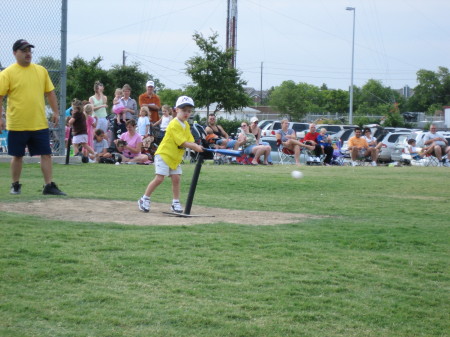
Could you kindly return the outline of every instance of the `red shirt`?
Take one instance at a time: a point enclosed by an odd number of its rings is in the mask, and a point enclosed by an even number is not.
[[[159,96],[153,93],[151,97],[149,96],[147,92],[142,94],[139,97],[139,105],[141,106],[144,104],[156,104],[159,108],[161,105]],[[156,123],[159,119],[159,115],[158,113],[159,109],[153,109],[149,108],[150,112],[150,114],[149,118],[152,123]]]
[[[313,132],[315,133],[309,132],[305,135],[305,136],[303,140],[304,141],[313,141],[317,143],[318,143],[317,138],[319,136],[319,132]]]

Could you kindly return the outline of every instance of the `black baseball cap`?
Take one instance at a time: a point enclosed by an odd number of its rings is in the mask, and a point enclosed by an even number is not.
[[[23,39],[20,39],[15,42],[13,46],[13,50],[14,52],[18,50],[19,49],[24,49],[28,47],[35,48],[35,46],[30,44],[30,43]]]

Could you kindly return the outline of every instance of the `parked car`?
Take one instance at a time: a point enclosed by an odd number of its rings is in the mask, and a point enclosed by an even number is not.
[[[391,132],[386,135],[382,140],[382,144],[378,159],[381,162],[388,162],[392,161],[391,155],[394,149],[396,140],[402,135],[406,135],[408,136],[412,133],[409,131],[403,131],[401,132]]]
[[[275,121],[271,120],[261,120],[260,122],[259,120],[258,127],[262,129],[269,124],[273,123]]]
[[[400,135],[396,141],[394,145],[394,147],[391,154],[391,159],[392,161],[401,162],[403,161],[403,157],[405,153],[405,150],[408,145],[408,140],[410,135],[404,134],[406,135]]]
[[[276,135],[276,131],[280,129],[281,129],[281,121],[275,121],[271,124],[269,124],[264,128],[262,129],[261,134],[262,137],[275,137]],[[298,138],[303,138],[305,134],[309,128],[309,123],[290,122],[288,128],[290,128],[297,132],[296,133],[296,134]]]
[[[330,135],[333,135],[343,130],[352,129],[353,129],[358,126],[354,125],[344,125],[324,124],[317,124],[316,127],[317,133],[318,131],[319,133],[321,128],[325,128]]]

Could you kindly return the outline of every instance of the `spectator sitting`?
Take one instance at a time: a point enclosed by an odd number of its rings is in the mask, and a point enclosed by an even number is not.
[[[249,126],[250,132],[255,135],[256,139],[256,143],[259,145],[271,145],[267,142],[263,142],[261,139],[261,129],[258,125],[259,121],[257,117],[252,117],[250,121],[251,123]],[[270,152],[269,155],[267,159],[269,164],[272,165],[273,163]]]
[[[334,151],[332,144],[331,137],[327,134],[327,130],[325,128],[321,128],[319,135],[317,137],[318,144],[321,146],[322,152],[322,153],[327,154],[326,158],[325,159],[324,161],[325,165],[331,165],[332,156]],[[330,152],[329,148],[332,148]],[[328,155],[331,152],[331,156]]]
[[[258,161],[261,156],[264,155],[264,160],[263,165],[269,165],[268,159],[271,149],[270,145],[256,145],[256,137],[250,132],[248,124],[244,121],[241,125],[242,132],[238,137],[235,147],[238,145],[243,147],[245,154],[249,156],[253,153],[254,157],[251,163],[253,165],[258,165]]]
[[[219,147],[221,146],[217,145],[217,141],[221,140],[220,139],[212,130],[213,129],[207,128],[209,129],[205,130],[206,134],[206,140],[208,144],[214,144],[215,146],[215,148],[225,148],[223,147]]]
[[[302,147],[306,148],[313,151],[315,147],[311,145],[307,145],[297,140],[296,132],[292,129],[288,129],[289,123],[288,119],[283,119],[281,122],[282,129],[277,130],[276,134],[277,144],[281,145],[294,153],[294,157],[296,164],[300,166],[300,151]]]
[[[430,127],[430,131],[425,135],[424,140],[424,145],[430,146],[429,153],[433,154],[439,161],[439,166],[444,166],[442,165],[449,166],[444,157],[445,155],[450,156],[450,148],[446,139],[438,132],[436,132],[437,128],[433,123]]]
[[[215,143],[225,148],[234,148],[236,144],[236,140],[230,139],[228,135],[225,131],[222,126],[216,124],[216,118],[215,114],[210,114],[208,117],[208,121],[204,131],[208,133],[208,129],[211,129],[215,135],[216,134],[219,138],[219,140]]]
[[[107,151],[108,147],[108,143],[106,139],[104,138],[106,137],[105,132],[101,129],[97,129],[95,132],[93,142],[93,147],[96,154],[95,153],[95,158],[96,162],[99,162],[101,158],[111,158],[112,154],[108,152]]]
[[[364,127],[364,133],[363,138],[366,139],[367,142],[370,148],[375,148],[375,154],[374,161],[376,162],[378,159],[379,154],[381,150],[382,145],[382,141],[378,143],[376,138],[372,136],[372,132],[370,128],[366,127],[365,129]]]
[[[322,147],[320,146],[317,138],[318,138],[319,134],[316,130],[316,126],[314,123],[310,124],[309,131],[305,136],[303,140],[305,144],[309,145],[314,146],[314,152],[317,157],[320,157],[324,151],[326,156],[324,162],[326,165],[330,165],[331,163],[332,158],[333,154],[333,149],[331,146],[327,147],[325,147],[322,152]]]
[[[409,139],[408,142],[408,150],[413,160],[420,160],[424,157],[424,153],[419,153],[418,149],[416,146],[416,141],[413,139]]]
[[[120,140],[125,141],[125,143],[119,142],[119,140],[115,140],[115,143],[118,150],[122,155],[122,162],[133,163],[139,163],[143,164],[148,162],[148,156],[141,153],[142,145],[142,139],[140,135],[136,133],[136,123],[134,119],[132,119],[126,122],[126,126],[127,132],[120,135]]]
[[[355,129],[355,136],[351,137],[348,142],[348,149],[350,153],[352,162],[352,166],[357,166],[356,159],[364,157],[370,157],[372,161],[372,166],[377,166],[376,161],[373,160],[376,158],[376,148],[370,148],[365,138],[362,137],[362,132],[361,128],[357,127]]]

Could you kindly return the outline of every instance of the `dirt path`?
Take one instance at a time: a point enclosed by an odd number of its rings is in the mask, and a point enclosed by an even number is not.
[[[251,225],[275,225],[300,222],[306,219],[319,218],[315,215],[291,213],[235,210],[197,206],[193,206],[191,214],[204,216],[185,218],[175,217],[161,213],[169,210],[169,204],[152,203],[150,213],[139,212],[136,202],[112,200],[102,200],[55,198],[36,201],[13,203],[0,203],[0,211],[11,212],[38,216],[47,219],[82,222],[113,223],[144,226],[161,225],[173,226],[215,223],[223,222],[227,223]]]

